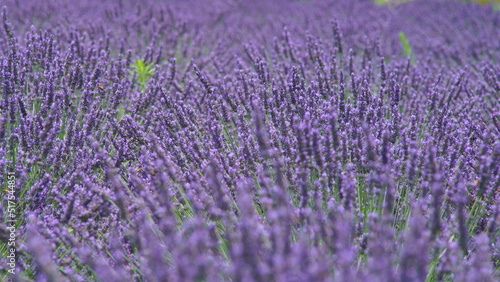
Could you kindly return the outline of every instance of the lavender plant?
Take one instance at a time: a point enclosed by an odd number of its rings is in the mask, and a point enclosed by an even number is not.
[[[197,1],[79,1],[68,6],[64,1],[6,0],[2,13],[3,30],[0,39],[0,181],[2,190],[0,234],[0,277],[20,281],[330,281],[495,281],[500,279],[500,95],[500,42],[493,39],[500,35],[500,14],[491,7],[451,0],[441,1],[422,0],[382,6],[370,1],[336,0],[296,1]]]

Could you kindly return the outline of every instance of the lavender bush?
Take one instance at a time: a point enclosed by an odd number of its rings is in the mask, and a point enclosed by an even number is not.
[[[494,281],[500,279],[500,27],[500,13],[475,3],[423,0],[383,7],[364,0],[268,1],[219,0],[209,1],[133,1],[89,0],[70,3],[66,1],[6,0],[2,13],[3,29],[0,38],[0,179],[4,196],[0,208],[4,220],[0,225],[0,270],[3,278],[18,281]],[[10,248],[15,247],[15,266],[10,265]],[[9,210],[8,197],[15,199],[15,209]]]

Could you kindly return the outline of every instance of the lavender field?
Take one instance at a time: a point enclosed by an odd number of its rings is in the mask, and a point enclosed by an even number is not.
[[[134,1],[130,0],[2,0],[2,24],[0,31],[0,281],[345,281],[500,281],[500,5],[454,0],[417,0],[398,4],[367,0],[211,0]]]

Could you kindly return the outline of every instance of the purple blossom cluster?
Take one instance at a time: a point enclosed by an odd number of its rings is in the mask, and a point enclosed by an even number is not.
[[[8,273],[7,223],[0,223],[0,275],[20,281],[470,281],[497,281],[500,277],[500,61],[500,13],[490,7],[456,1],[421,0],[394,6],[379,6],[367,0],[266,1],[262,0],[166,1],[88,0],[71,3],[64,1],[6,0],[2,13],[0,49],[0,183],[7,184],[7,172],[13,170],[17,175],[16,274]],[[155,69],[139,82],[139,72],[131,66],[140,60]],[[399,34],[404,34],[411,45],[411,55],[406,57]],[[6,214],[6,201],[1,200],[0,212]]]

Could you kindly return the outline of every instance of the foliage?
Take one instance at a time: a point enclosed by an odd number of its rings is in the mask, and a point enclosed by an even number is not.
[[[412,55],[412,49],[409,41],[405,33],[404,32],[400,32],[399,34],[399,38],[401,42],[403,48],[403,52],[404,56],[408,58],[409,57]]]
[[[146,90],[147,84],[148,82],[155,73],[155,68],[153,67],[153,63],[151,63],[147,65],[144,61],[139,59],[136,63],[132,65],[135,71],[135,75],[137,75],[137,79],[141,86],[142,91]]]

